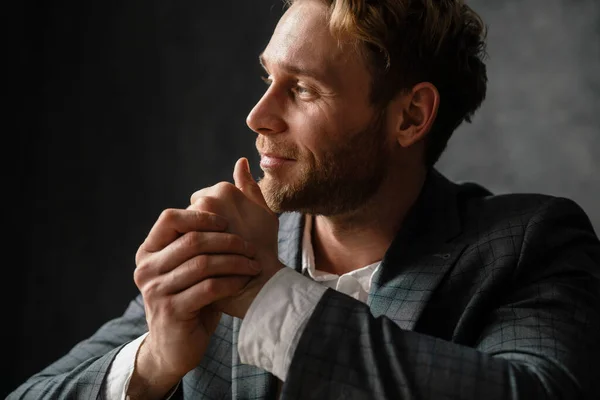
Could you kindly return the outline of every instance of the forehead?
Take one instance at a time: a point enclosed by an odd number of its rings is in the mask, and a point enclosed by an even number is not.
[[[260,58],[270,65],[293,65],[299,69],[313,70],[317,67],[325,72],[332,73],[339,68],[348,64],[354,56],[354,52],[348,51],[350,46],[341,44],[337,39],[332,36],[328,28],[327,7],[324,3],[318,0],[304,0],[295,2],[283,15],[276,27],[270,41]]]

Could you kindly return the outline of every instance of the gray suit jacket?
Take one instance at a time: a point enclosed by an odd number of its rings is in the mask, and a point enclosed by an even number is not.
[[[571,200],[541,195],[493,195],[475,184],[455,185],[433,170],[420,196],[383,259],[382,266],[374,278],[367,305],[328,288],[309,321],[296,349],[281,395],[283,399],[600,399],[600,244],[585,213]],[[135,298],[122,316],[105,324],[92,337],[76,345],[68,354],[37,374],[9,395],[8,399],[102,398],[102,388],[107,370],[120,348],[147,330],[141,296]],[[240,363],[236,345],[241,321],[224,315],[200,366],[186,375],[176,396],[187,399],[275,399],[278,381],[270,374],[258,368]],[[290,267],[300,269],[300,250],[303,216],[293,213],[280,216],[279,257]]]

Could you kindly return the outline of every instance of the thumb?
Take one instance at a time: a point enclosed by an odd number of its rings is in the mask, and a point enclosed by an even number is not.
[[[245,158],[239,158],[235,165],[233,175],[235,186],[247,197],[256,203],[264,207],[270,211],[265,199],[259,186],[251,174],[248,160]]]

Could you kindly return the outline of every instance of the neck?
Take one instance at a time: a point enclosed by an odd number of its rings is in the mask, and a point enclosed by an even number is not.
[[[312,240],[316,265],[319,270],[339,275],[367,266],[381,260],[401,226],[408,212],[417,199],[425,181],[426,169],[417,170],[413,169],[402,174],[387,177],[378,190],[367,203],[358,209],[346,214],[331,216],[315,216],[313,225]]]

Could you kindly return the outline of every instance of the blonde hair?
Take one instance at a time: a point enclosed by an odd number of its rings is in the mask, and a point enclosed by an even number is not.
[[[485,42],[487,30],[480,16],[461,0],[320,0],[329,6],[329,27],[334,37],[354,39],[368,61],[372,76],[371,102],[383,108],[397,93],[410,89],[419,82],[432,82],[440,92],[440,105],[436,120],[427,138],[426,162],[430,167],[437,162],[453,132],[464,121],[470,122],[473,115],[485,98],[487,85],[487,73],[484,61],[487,56]],[[301,0],[284,0],[289,5]]]

